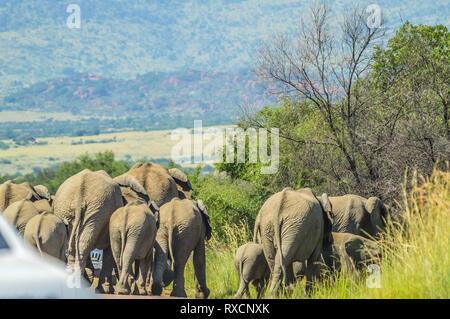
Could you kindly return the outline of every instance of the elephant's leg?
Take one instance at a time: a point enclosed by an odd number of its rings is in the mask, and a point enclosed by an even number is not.
[[[279,289],[282,282],[282,268],[281,261],[280,252],[281,251],[277,250],[274,263],[272,274],[272,278],[270,287],[269,292],[269,297],[272,298],[276,295]]]
[[[236,293],[234,297],[236,299],[241,299],[244,294],[248,296],[249,295],[248,288],[248,283],[244,281],[243,277],[241,275],[240,280],[240,285],[237,292]]]
[[[100,272],[98,284],[96,290],[99,294],[100,293],[114,294],[114,288],[112,284],[112,271],[114,262],[112,253],[110,245],[107,248],[103,249],[103,254],[102,267]]]
[[[77,235],[74,244],[75,249],[73,258],[69,256],[69,263],[73,262],[72,267],[73,265],[73,271],[80,276],[84,277],[85,273],[85,269],[87,265],[90,258],[90,253],[93,241],[92,237],[89,230],[84,229],[81,233],[79,239]]]
[[[263,298],[264,290],[266,284],[264,279],[257,279],[259,280],[255,280],[254,283],[253,283],[256,289],[257,294],[256,298],[259,299]]]
[[[136,279],[136,285],[139,295],[147,295],[148,293],[146,289],[146,281],[148,273],[150,269],[152,259],[151,257],[151,253],[149,253],[146,257],[140,260],[139,261],[139,270],[135,270],[139,272],[139,273]]]
[[[154,247],[155,251],[155,255],[154,268],[152,272],[152,277],[153,281],[151,287],[152,295],[161,295],[163,287],[163,274],[166,269],[167,265],[168,248],[167,241],[162,238],[156,242]]]
[[[309,295],[312,289],[312,285],[318,276],[320,271],[320,262],[319,260],[322,248],[322,244],[318,244],[315,249],[311,255],[308,259],[306,265],[306,280],[305,295]]]
[[[293,269],[293,263],[291,263],[286,266],[286,271],[285,286],[289,294],[292,293],[294,286],[293,288],[295,281],[295,277]]]
[[[195,275],[196,291],[196,298],[205,299],[209,297],[210,291],[207,287],[206,282],[206,267],[205,248],[205,244],[204,240],[200,240],[195,249],[193,255],[193,262]]]
[[[191,250],[189,250],[185,242],[184,243],[178,242],[178,245],[174,247],[174,263],[173,261],[174,269],[174,274],[173,289],[170,296],[183,297],[187,297],[184,286],[185,282],[184,272],[186,263],[187,263]]]
[[[94,274],[95,270],[91,259],[90,256],[87,258],[87,262],[86,264],[84,278],[92,285],[94,278]]]
[[[137,251],[137,243],[136,239],[132,238],[127,238],[126,244],[124,249],[122,253],[122,266],[120,272],[119,286],[117,290],[119,294],[127,294],[127,295],[131,293],[131,286],[134,281],[132,268],[134,262],[135,262]],[[130,276],[133,280],[129,280]]]

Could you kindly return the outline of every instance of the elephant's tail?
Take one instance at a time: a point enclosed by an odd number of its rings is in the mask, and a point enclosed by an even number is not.
[[[46,213],[47,215],[47,212],[45,212],[41,214],[40,213],[39,220],[37,227],[35,229],[34,237],[38,251],[42,257],[43,253],[41,247],[41,240],[40,231],[43,218]]]
[[[256,218],[254,227],[253,242],[256,243],[260,243],[260,215],[258,214],[257,218]]]
[[[286,198],[286,192],[290,189],[286,188],[282,191],[278,209],[275,215],[274,231],[275,235],[275,242],[277,243],[279,252],[280,260],[280,264],[282,271],[283,279],[284,277],[286,281],[286,268],[282,250],[282,237],[281,239],[282,227],[283,222],[280,218],[281,214]]]
[[[172,266],[174,265],[173,246],[173,228],[174,230],[173,221],[173,214],[174,212],[172,207],[172,210],[169,215],[168,218],[168,248]]]
[[[128,215],[128,205],[124,207],[124,214],[122,228],[120,229],[121,241],[121,248],[119,262],[119,266],[118,264],[119,269],[122,269],[123,262],[123,258],[126,241],[126,230]]]
[[[85,184],[83,180],[80,186],[78,196],[78,200],[75,205],[75,215],[74,220],[72,224],[72,228],[69,239],[67,248],[66,257],[72,254],[72,247],[76,245],[75,254],[75,265],[80,262],[78,244],[80,236],[81,229],[82,229],[81,225],[86,208],[84,204]],[[74,245],[74,240],[76,241]]]

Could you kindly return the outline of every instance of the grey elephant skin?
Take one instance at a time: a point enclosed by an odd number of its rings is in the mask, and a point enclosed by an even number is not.
[[[26,225],[24,233],[24,240],[33,246],[37,248],[41,255],[44,253],[54,257],[64,262],[66,261],[65,253],[67,246],[67,241],[68,237],[66,225],[64,223],[59,217],[49,212],[44,212],[31,218]]]
[[[364,237],[348,233],[342,233],[332,232],[333,244],[322,251],[322,263],[318,270],[322,276],[325,273],[343,271],[353,273],[361,269],[368,264],[376,261],[381,258],[381,250],[377,242]],[[296,262],[294,264],[294,272],[297,277],[302,278],[306,273],[304,263]]]
[[[30,219],[39,214],[39,210],[35,207],[34,203],[27,199],[23,199],[13,203],[6,208],[3,213],[3,216],[17,229],[19,233],[23,236],[26,226]]]
[[[206,284],[206,274],[205,241],[211,237],[211,226],[207,209],[202,201],[195,201],[187,199],[174,198],[170,202],[163,205],[160,209],[160,227],[157,233],[155,248],[155,264],[152,276],[153,280],[152,287],[152,295],[159,295],[162,293],[163,281],[163,276],[170,278],[164,282],[167,286],[173,277],[173,289],[170,296],[182,297],[186,297],[184,282],[184,270],[187,261],[192,251],[196,286],[196,298],[207,298],[210,292]],[[172,270],[170,261],[173,265],[173,273]]]
[[[186,174],[179,169],[177,168],[170,168],[172,169],[168,169],[169,173],[176,183],[178,191],[178,197],[181,199],[191,199],[191,197],[193,190],[192,186]]]
[[[332,215],[331,206],[325,193],[319,201],[309,188],[294,190],[286,187],[284,190],[271,196],[262,206],[255,222],[254,235],[254,242],[259,242],[263,245],[264,254],[271,270],[272,276],[269,292],[269,297],[275,297],[284,276],[285,282],[285,287],[291,288],[295,280],[293,269],[293,261],[307,262],[306,273],[307,281],[305,293],[309,293],[313,281],[317,273],[317,262],[324,247],[331,244],[331,237]]]
[[[13,181],[9,180],[0,185],[0,211],[4,211],[7,207],[17,201],[26,199],[33,202],[41,199],[41,198],[31,184],[26,182],[21,184],[15,184]]]
[[[145,163],[137,163],[125,174],[132,175],[144,188],[148,196],[160,207],[174,198],[178,197],[178,189],[175,181],[170,174],[167,168],[161,165],[150,162]]]
[[[102,292],[115,293],[111,284],[112,278],[113,257],[111,251],[109,233],[109,221],[112,214],[119,208],[123,206],[122,196],[119,184],[116,182],[104,172],[93,172],[88,169],[86,169],[67,179],[59,188],[55,195],[53,206],[55,215],[61,218],[68,227],[69,239],[67,252],[69,264],[73,264],[74,270],[80,274],[84,275],[85,268],[90,255],[90,251],[96,248],[103,249],[103,261],[98,284],[97,291]]]
[[[333,197],[328,197],[332,205],[334,217],[333,222],[333,231],[341,233],[350,233],[368,238],[371,237],[376,237],[385,225],[383,219],[387,219],[388,212],[385,206],[379,198],[375,197],[371,197],[367,199],[358,195],[349,194],[341,196]]]
[[[379,245],[374,241],[361,236],[348,233],[340,233],[332,232],[333,240],[333,244],[330,250],[324,252],[324,258],[328,267],[336,271],[348,271],[353,272],[356,270],[360,270],[369,263],[375,261],[379,258],[381,258],[381,251]]]
[[[270,268],[265,258],[262,245],[251,242],[241,246],[237,249],[234,261],[236,270],[238,274],[240,282],[239,288],[234,297],[237,299],[242,298],[242,296],[250,297],[249,284],[252,283],[255,287],[258,299],[263,297],[264,291],[270,276]]]
[[[49,191],[46,186],[42,185],[35,185],[34,188],[36,192],[40,197],[42,199],[44,199],[48,201],[51,207],[54,197]]]
[[[136,265],[138,276],[136,282],[136,286],[140,295],[147,295],[146,284],[147,275],[151,267],[153,252],[157,229],[157,219],[146,203],[136,202],[132,202],[114,212],[110,219],[109,230],[112,252],[120,275],[119,280],[119,284],[116,290],[116,294],[129,294],[132,292],[128,278],[133,276],[132,269],[132,264],[139,259],[139,266]]]

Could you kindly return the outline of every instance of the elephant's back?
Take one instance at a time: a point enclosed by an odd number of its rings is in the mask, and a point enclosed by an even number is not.
[[[161,206],[169,201],[173,198],[178,196],[178,189],[175,181],[170,175],[168,170],[164,166],[154,163],[149,162],[137,164],[130,169],[128,173],[136,178],[140,184],[144,187],[151,200],[155,201],[158,206]]]
[[[103,174],[90,171],[86,169],[75,175],[69,178],[61,185],[56,193],[53,205],[54,213],[62,219],[72,219],[74,210],[80,205],[94,211],[105,211],[110,215],[118,208],[122,206],[122,200],[120,186],[109,177]]]
[[[204,231],[203,224],[202,213],[198,209],[193,200],[185,199],[173,198],[171,201],[163,205],[160,209],[160,223],[168,226],[166,227],[173,227],[174,233],[182,237],[186,230],[188,232],[192,232],[196,233],[200,237]]]
[[[0,210],[2,211],[12,204],[16,202],[29,197],[30,193],[30,189],[20,184],[16,184],[9,180],[4,183],[0,185]]]
[[[6,219],[15,227],[18,229],[19,233],[23,234],[25,229],[26,225],[31,218],[39,214],[38,210],[34,206],[32,202],[24,199],[25,200],[20,200],[15,202],[6,208],[3,214]]]
[[[303,219],[305,214],[314,214],[321,218],[321,207],[318,201],[310,191],[306,190],[295,190],[288,188],[271,196],[263,205],[260,210],[261,217],[261,221],[272,221],[274,216],[278,216],[278,220],[282,220],[286,218],[292,218]]]
[[[48,212],[44,212],[46,213],[39,214],[31,218],[25,228],[24,237],[26,236],[30,241],[34,234],[38,234],[42,243],[45,244],[45,243],[54,241],[63,242],[67,239],[67,232],[66,227],[62,220],[54,214]]]
[[[364,206],[366,199],[360,196],[351,194],[346,195],[333,197],[329,197],[332,207],[334,216],[333,223],[333,231],[341,233],[349,233],[357,235],[360,233],[358,227],[364,222],[365,216],[365,208]]]

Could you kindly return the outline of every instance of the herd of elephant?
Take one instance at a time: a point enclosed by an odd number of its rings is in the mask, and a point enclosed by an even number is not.
[[[193,253],[196,298],[207,298],[210,293],[206,283],[205,241],[211,238],[212,229],[208,211],[203,201],[191,199],[193,189],[188,177],[178,168],[169,169],[156,163],[137,163],[127,172],[115,178],[110,177],[105,171],[93,171],[86,169],[68,178],[58,189],[55,195],[51,195],[45,186],[26,183],[18,184],[8,181],[0,185],[0,212],[18,231],[28,243],[35,247],[42,254],[50,255],[68,264],[73,271],[93,283],[93,267],[89,253],[95,249],[103,250],[103,261],[95,290],[99,293],[120,294],[161,295],[163,288],[173,283],[171,296],[186,297],[184,272],[189,256]],[[235,258],[235,264],[240,280],[240,285],[235,297],[249,296],[249,284],[253,283],[256,287],[258,298],[262,296],[271,276],[269,296],[275,296],[280,289],[283,277],[285,281],[285,287],[290,288],[298,276],[306,276],[308,293],[313,281],[321,275],[323,267],[334,270],[359,268],[374,257],[379,257],[379,249],[374,239],[384,227],[388,212],[383,203],[376,197],[366,199],[356,195],[329,197],[324,193],[319,200],[308,187],[297,190],[286,188],[268,199],[261,208],[255,222],[254,241],[238,248]],[[114,278],[118,278],[118,285],[114,285]]]

